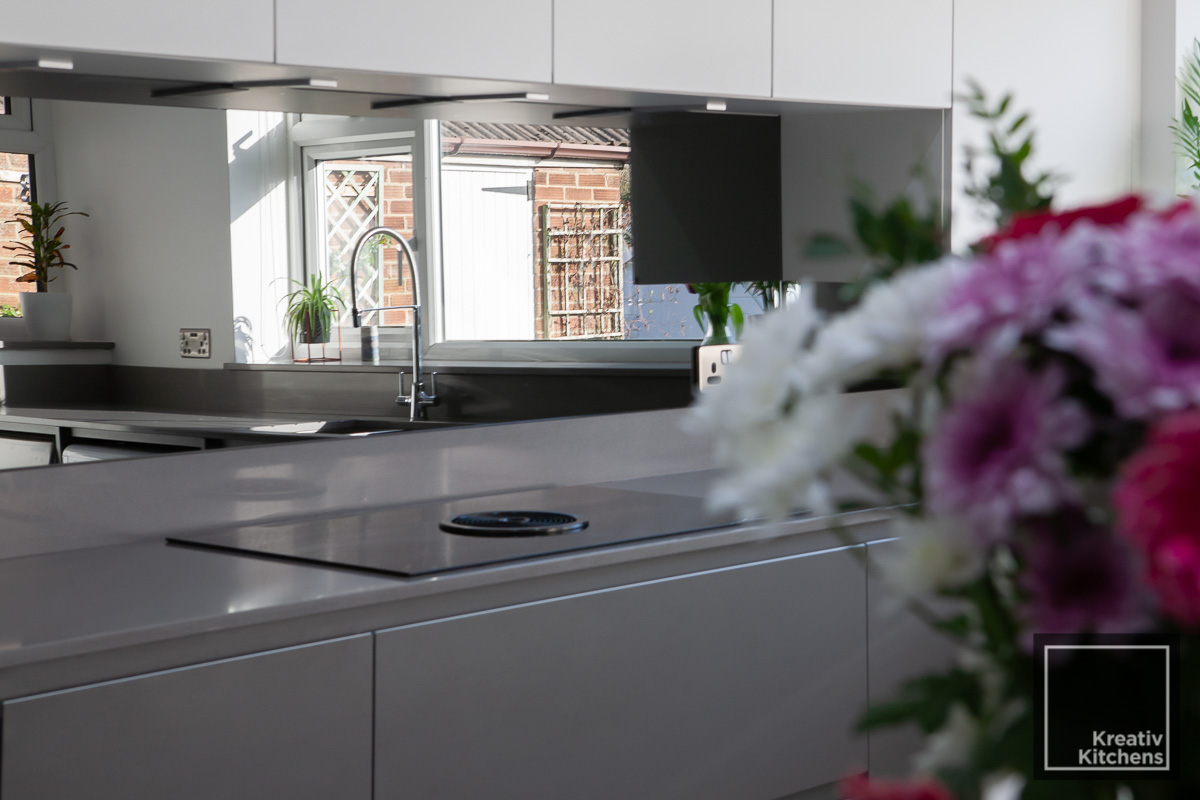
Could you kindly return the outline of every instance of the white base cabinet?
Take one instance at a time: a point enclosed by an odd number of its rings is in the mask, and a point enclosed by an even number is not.
[[[534,797],[606,800],[627,797],[691,800],[772,800],[833,781],[866,764],[866,740],[852,737],[851,725],[865,705],[867,691],[865,573],[849,551],[836,550],[710,571],[397,628],[376,634],[376,799],[412,798],[522,800]]]
[[[0,765],[0,795],[6,800],[93,800],[97,798],[169,798],[173,800],[260,800],[277,797],[292,800],[371,800],[372,638],[364,635],[161,672],[9,701],[3,704],[3,759]]]

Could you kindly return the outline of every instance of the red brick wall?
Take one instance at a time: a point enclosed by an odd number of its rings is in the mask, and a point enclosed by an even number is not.
[[[564,227],[564,210],[556,207],[565,204],[619,204],[621,199],[620,190],[623,163],[615,162],[612,166],[596,167],[557,166],[536,168],[534,175],[534,213],[535,240],[538,244],[535,254],[535,309],[539,310],[536,316],[535,329],[537,338],[547,338],[540,310],[543,306],[542,289],[542,258],[540,237],[536,235],[541,223],[541,207],[549,203],[554,204],[548,219],[551,228]],[[584,330],[579,327],[580,319],[558,317],[552,323],[551,337],[585,334],[600,335],[614,333],[616,331]],[[616,284],[588,288],[588,303],[599,305],[614,292],[620,293],[619,276]],[[549,256],[557,258],[568,254],[552,251]],[[552,305],[558,300],[552,292]]]
[[[21,291],[36,291],[36,284],[17,284],[14,279],[24,272],[16,266],[10,266],[8,262],[18,255],[14,252],[2,249],[4,245],[14,243],[19,235],[25,236],[17,223],[3,221],[12,219],[15,213],[28,207],[19,198],[21,188],[19,184],[6,182],[19,180],[20,175],[28,173],[29,156],[22,154],[0,153],[0,180],[5,181],[0,183],[0,305],[16,306],[19,302],[17,295]]]

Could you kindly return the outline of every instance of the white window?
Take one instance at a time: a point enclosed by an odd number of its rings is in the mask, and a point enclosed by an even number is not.
[[[637,352],[657,354],[652,359],[687,360],[687,348],[705,334],[694,318],[695,297],[682,285],[636,285],[633,281],[634,245],[630,229],[628,194],[628,134],[624,130],[536,125],[310,117],[287,119],[287,157],[293,173],[289,201],[290,256],[285,277],[298,281],[316,273],[334,282],[350,306],[349,257],[362,233],[376,226],[390,227],[413,241],[421,273],[423,334],[434,356],[456,359],[625,360]],[[356,267],[358,308],[405,305],[414,301],[407,268],[399,270],[395,246],[369,244]],[[394,340],[408,342],[409,311],[388,311],[362,321],[396,329]],[[239,343],[238,360],[284,359],[282,350],[243,353]],[[734,298],[748,315],[761,310],[753,297],[739,291]],[[250,141],[234,121],[239,112],[230,112],[230,143]],[[343,342],[355,343],[348,311],[342,315]],[[235,307],[239,306],[238,255],[235,251]],[[637,340],[641,346],[624,345],[614,356],[613,344]],[[270,303],[261,299],[259,316]]]

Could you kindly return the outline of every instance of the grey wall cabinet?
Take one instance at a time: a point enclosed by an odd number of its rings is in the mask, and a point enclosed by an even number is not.
[[[17,45],[127,54],[253,62],[271,62],[274,58],[274,3],[270,0],[206,0],[202,2],[163,2],[159,0],[59,0],[54,7],[53,18],[48,17],[44,6],[36,3],[5,3],[3,7],[3,25],[0,29],[0,42]]]
[[[554,79],[557,83],[639,90],[727,96],[770,97],[772,77],[772,0],[691,0],[686,4],[673,0],[611,0],[600,7],[586,0],[554,0]],[[613,35],[597,38],[598,30],[609,30]]]
[[[328,25],[324,24],[331,7],[323,0],[277,0],[276,33],[277,63],[394,73],[540,82],[551,81],[551,0],[462,0],[453,3],[424,0],[350,0],[338,6],[337,16],[347,21],[345,36],[330,38]]]
[[[866,762],[866,741],[850,737],[850,726],[866,702],[866,577],[851,552],[836,550],[660,580],[398,628],[376,634],[376,798],[502,799],[540,797],[607,800],[619,797],[701,800],[770,800],[833,781]]]
[[[86,798],[170,798],[174,800],[260,800],[264,798],[366,800],[371,797],[372,638],[367,635],[302,646],[9,701],[3,704],[3,745],[0,794],[6,800],[82,800]]]

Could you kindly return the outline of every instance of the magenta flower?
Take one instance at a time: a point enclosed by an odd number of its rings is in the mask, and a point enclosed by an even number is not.
[[[1124,464],[1114,492],[1114,505],[1119,519],[1119,530],[1144,554],[1146,578],[1167,615],[1191,627],[1200,626],[1200,503],[1196,502],[1197,488],[1200,484],[1200,411],[1191,411],[1167,418],[1155,428],[1144,447]]]
[[[1090,427],[1085,413],[1076,401],[1061,397],[1064,381],[1061,371],[1052,367],[1039,374],[1030,373],[1024,366],[1011,360],[998,362],[989,367],[969,395],[954,401],[925,445],[924,457],[927,468],[925,486],[927,498],[934,513],[957,515],[967,521],[976,535],[986,542],[1000,538],[1017,518],[1050,513],[1078,494],[1066,471],[1063,453],[1082,443]]]
[[[980,257],[950,291],[941,315],[930,322],[928,356],[935,362],[958,350],[1004,355],[1011,351],[1023,335],[1040,330],[1050,323],[1058,312],[1076,299],[1088,295],[1093,285],[1103,282],[1106,275],[1117,268],[1120,251],[1118,229],[1098,227],[1084,220],[1062,235],[1053,230],[1017,241],[1001,241],[991,254]]]
[[[1177,411],[1200,402],[1200,289],[1179,280],[1144,293],[1135,307],[1095,299],[1078,305],[1074,321],[1047,332],[1045,339],[1050,346],[1076,355],[1094,369],[1097,386],[1113,400],[1119,414],[1128,418],[1142,418],[1165,412]]]
[[[1032,539],[1022,551],[1028,560],[1020,584],[1029,597],[1022,613],[1030,633],[1078,633],[1086,631],[1105,633],[1135,632],[1146,626],[1145,602],[1137,580],[1137,559],[1129,546],[1110,531],[1088,521],[1081,511],[1072,510],[1030,523]]]

